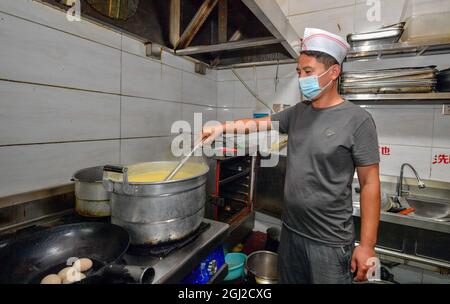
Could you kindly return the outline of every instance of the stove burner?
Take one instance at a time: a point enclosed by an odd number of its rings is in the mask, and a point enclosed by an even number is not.
[[[195,240],[198,236],[209,228],[212,224],[202,222],[199,227],[193,232],[191,234],[180,240],[165,243],[156,245],[130,245],[127,253],[131,255],[142,256],[151,256],[159,258],[165,257],[174,251],[183,247]]]

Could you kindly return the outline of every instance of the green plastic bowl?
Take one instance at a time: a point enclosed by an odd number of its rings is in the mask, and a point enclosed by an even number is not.
[[[247,258],[247,255],[246,255],[242,253],[228,253],[225,257],[225,261],[228,265],[228,274],[225,278],[225,281],[229,281],[237,279],[243,277],[244,273],[244,265]]]

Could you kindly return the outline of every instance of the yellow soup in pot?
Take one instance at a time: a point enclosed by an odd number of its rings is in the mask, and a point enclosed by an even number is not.
[[[165,170],[163,171],[147,172],[142,174],[138,174],[129,176],[129,182],[151,183],[152,182],[162,182],[169,175],[171,171],[169,170]],[[172,179],[173,180],[178,180],[188,178],[194,175],[195,173],[193,172],[180,170]]]

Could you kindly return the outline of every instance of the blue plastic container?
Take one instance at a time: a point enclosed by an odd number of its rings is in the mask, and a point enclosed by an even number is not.
[[[270,115],[267,113],[254,113],[253,116],[253,118],[260,118],[267,117]]]
[[[225,281],[229,281],[244,277],[244,265],[247,258],[247,255],[246,255],[242,253],[228,253],[225,257],[225,261],[228,265],[228,274],[225,278]]]

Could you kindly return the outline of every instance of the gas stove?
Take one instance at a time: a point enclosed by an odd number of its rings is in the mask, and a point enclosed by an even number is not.
[[[205,230],[199,233],[194,239],[180,247],[175,249],[166,256],[162,256],[135,254],[131,249],[123,258],[126,264],[140,266],[149,266],[153,268],[155,272],[153,283],[205,283],[211,281],[204,277],[218,277],[222,271],[226,272],[223,256],[220,258],[220,251],[223,255],[223,249],[221,245],[227,236],[229,225],[220,222],[204,219],[202,225],[206,225]],[[196,272],[204,278],[195,277]]]
[[[229,225],[225,223],[210,220],[205,218],[200,226],[195,232],[184,239],[170,244],[166,244],[156,247],[135,248],[131,246],[127,252],[117,263],[124,265],[143,266],[153,268],[154,272],[153,284],[176,283],[211,283],[219,281],[225,277],[227,273],[227,266],[224,261],[224,257],[222,244],[228,236]],[[73,212],[57,217],[38,222],[33,225],[17,230],[13,233],[1,235],[0,240],[5,238],[23,233],[28,233],[62,225],[84,222],[109,222],[109,218],[103,219],[92,219],[79,216]]]

